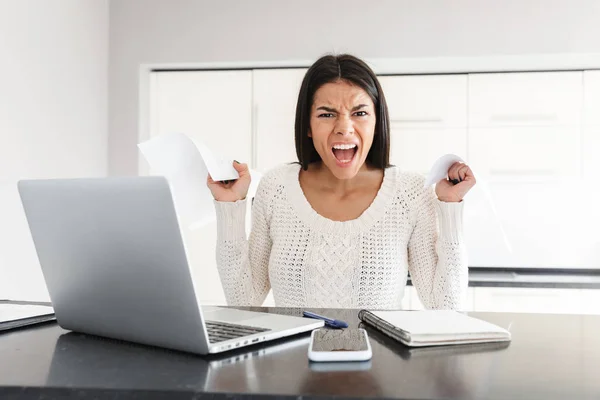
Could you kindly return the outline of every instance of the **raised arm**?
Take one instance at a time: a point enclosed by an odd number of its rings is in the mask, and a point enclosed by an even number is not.
[[[411,279],[421,301],[427,309],[461,309],[463,300],[468,284],[468,271],[467,254],[462,232],[462,217],[463,203],[448,203],[439,201],[434,195],[432,189],[421,189],[422,191],[416,199],[416,205],[414,227],[408,246],[408,260]]]
[[[244,164],[237,164],[236,168],[240,174],[240,180],[232,184],[216,183],[209,181],[209,186],[215,197],[215,205],[217,220],[217,237],[216,256],[218,269],[228,305],[246,305],[257,306],[262,305],[270,289],[270,284],[268,276],[268,267],[271,248],[271,242],[269,228],[271,201],[268,188],[268,179],[263,179],[260,183],[252,207],[252,226],[249,239],[246,238],[245,222],[246,218],[246,195],[250,180],[249,172]],[[219,187],[230,191],[227,195],[214,189],[214,184],[220,185]],[[232,191],[238,183],[245,185],[238,192]]]

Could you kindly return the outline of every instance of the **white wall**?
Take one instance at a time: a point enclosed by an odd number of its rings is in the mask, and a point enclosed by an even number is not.
[[[358,0],[304,1],[258,0],[247,1],[229,0],[110,0],[109,170],[111,174],[133,174],[137,173],[138,97],[138,70],[140,63],[159,63],[298,60],[315,59],[323,53],[348,51],[364,58],[413,57],[445,57],[553,53],[600,53],[600,0],[382,0],[367,2]]]
[[[15,185],[18,179],[89,176],[105,176],[107,172],[107,139],[108,33],[108,0],[0,0],[0,298],[23,299],[47,299],[47,294]]]

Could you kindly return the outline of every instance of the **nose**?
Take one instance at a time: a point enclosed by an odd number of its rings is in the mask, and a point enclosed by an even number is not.
[[[349,135],[354,134],[354,130],[352,120],[348,116],[342,115],[338,118],[338,119],[336,123],[335,130],[336,134],[347,135]]]

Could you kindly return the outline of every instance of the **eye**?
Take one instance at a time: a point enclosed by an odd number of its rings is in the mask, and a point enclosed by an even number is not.
[[[359,116],[363,117],[361,116],[366,116],[369,114],[365,111],[359,111],[355,113],[355,115]]]
[[[323,113],[318,115],[318,118],[329,118],[333,117],[333,114],[331,113]]]

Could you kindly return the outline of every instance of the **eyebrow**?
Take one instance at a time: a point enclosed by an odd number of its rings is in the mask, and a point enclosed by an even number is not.
[[[329,112],[335,113],[339,112],[336,109],[324,106],[321,106],[316,109],[318,110],[323,110]],[[351,111],[356,111],[366,107],[368,107],[368,105],[366,104],[360,104],[354,107],[353,107]]]

